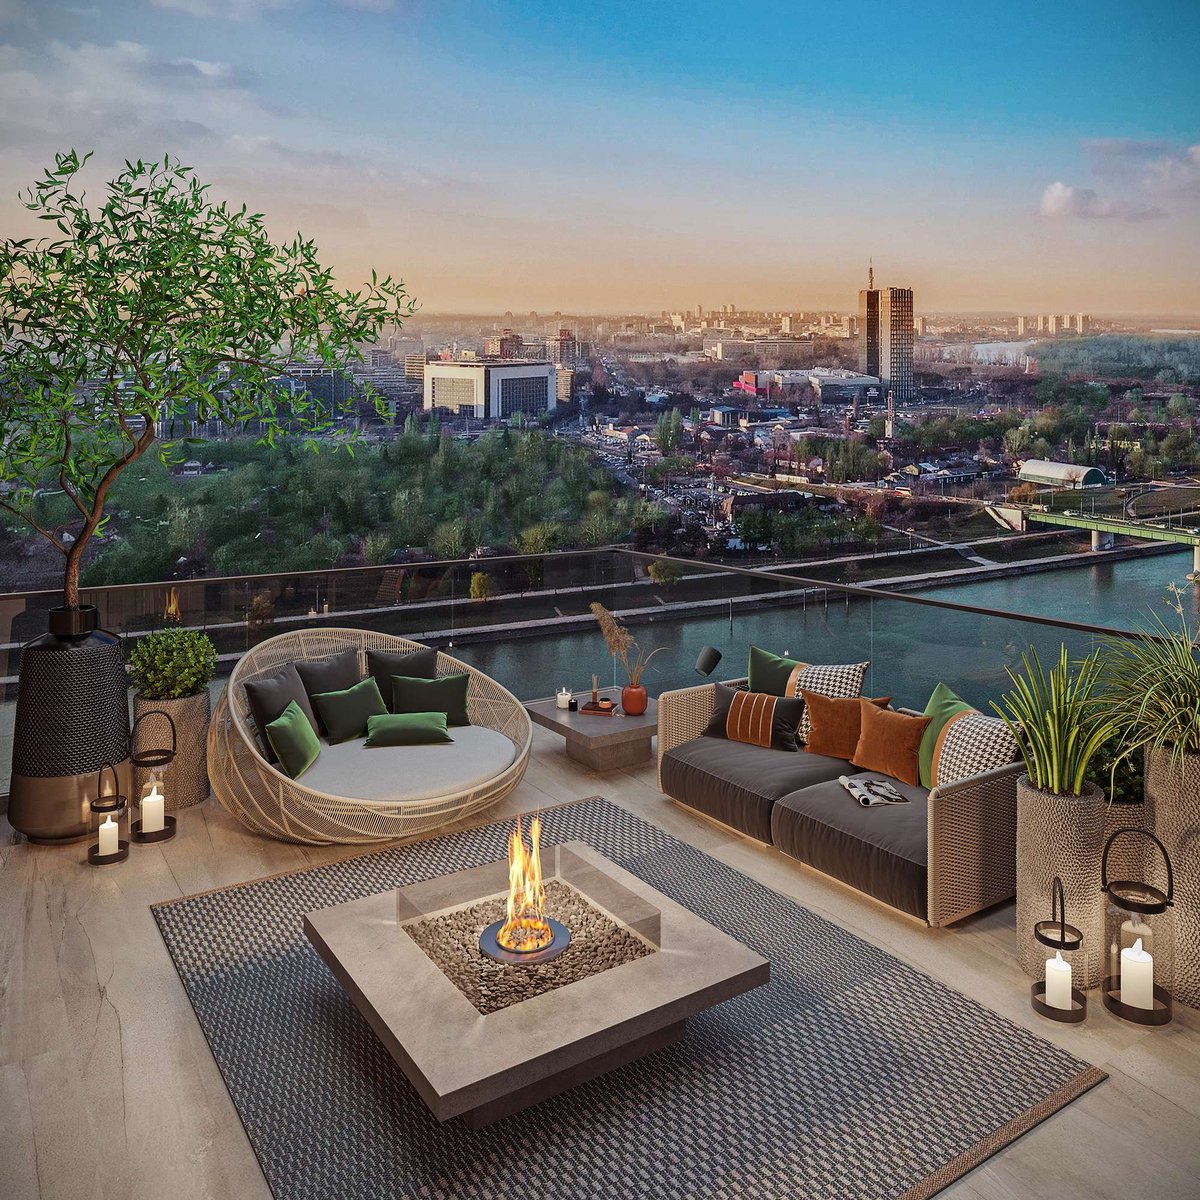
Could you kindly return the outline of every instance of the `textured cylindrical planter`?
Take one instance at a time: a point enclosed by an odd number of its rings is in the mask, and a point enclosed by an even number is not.
[[[1129,880],[1144,878],[1148,860],[1146,839],[1127,835],[1117,840],[1110,849],[1109,872],[1111,878]],[[1135,803],[1120,803],[1110,799],[1105,806],[1105,819],[1104,838],[1105,844],[1116,829],[1131,827],[1152,829],[1152,810],[1145,800]]]
[[[21,657],[15,719],[8,819],[12,827],[36,842],[52,843],[78,840],[88,836],[91,799],[96,796],[97,772],[105,766],[115,766],[122,789],[130,784],[128,703],[124,651],[118,636],[98,629],[94,607],[52,609],[49,632],[24,646]]]
[[[1050,916],[1053,880],[1057,875],[1063,882],[1067,921],[1082,931],[1089,962],[1087,986],[1099,986],[1103,966],[1104,916],[1100,864],[1106,820],[1104,793],[1093,784],[1086,784],[1082,796],[1057,795],[1034,788],[1027,775],[1020,775],[1017,784],[1016,909],[1018,959],[1023,972],[1034,978],[1043,977],[1047,951],[1033,936],[1034,923]]]
[[[162,772],[167,811],[174,811],[202,803],[210,793],[207,771],[207,736],[210,717],[210,693],[206,688],[201,693],[180,699],[149,700],[136,693],[134,700],[134,755],[170,745],[170,729],[165,721],[152,715],[142,720],[143,713],[166,712],[174,723],[177,737],[176,757]],[[151,774],[150,768],[138,768],[135,773],[136,794],[140,795]]]
[[[1185,754],[1182,763],[1173,760],[1169,750],[1148,749],[1146,757],[1145,789],[1152,830],[1163,843],[1174,866],[1175,896],[1173,910],[1176,953],[1174,979],[1174,997],[1178,1002],[1200,1009],[1200,755]],[[1161,863],[1152,859],[1151,882],[1160,887],[1165,885],[1165,869]]]

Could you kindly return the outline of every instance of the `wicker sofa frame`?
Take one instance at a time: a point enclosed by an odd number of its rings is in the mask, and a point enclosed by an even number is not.
[[[224,690],[212,720],[208,740],[208,764],[214,792],[222,806],[251,829],[283,841],[309,845],[362,844],[405,838],[429,832],[488,807],[508,795],[524,777],[532,743],[532,723],[525,709],[512,693],[474,667],[439,651],[437,658],[437,674],[466,673],[468,677],[468,713],[472,723],[502,733],[515,744],[515,760],[499,774],[464,791],[393,801],[368,800],[332,795],[312,789],[282,773],[261,754],[243,685],[297,660],[326,658],[352,648],[359,652],[360,668],[365,674],[367,650],[403,652],[425,648],[408,639],[352,627],[289,631],[260,643],[239,660]]]
[[[928,797],[927,925],[941,928],[1014,897],[1016,889],[1016,780],[1025,767],[1018,761],[932,790]],[[715,708],[715,685],[707,684],[662,693],[658,700],[658,785],[662,787],[661,763],[664,753],[703,734]],[[726,686],[744,687],[746,680],[730,680]]]

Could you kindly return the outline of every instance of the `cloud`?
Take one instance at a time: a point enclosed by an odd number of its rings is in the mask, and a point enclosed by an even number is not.
[[[232,20],[247,20],[255,18],[264,13],[278,11],[289,6],[289,0],[152,0],[152,4],[157,7],[176,10],[198,17]]]
[[[1057,180],[1046,187],[1042,195],[1039,211],[1043,217],[1054,219],[1081,219],[1085,220],[1112,219],[1134,221],[1153,219],[1167,214],[1160,208],[1118,199],[1101,199],[1093,189],[1078,187]]]
[[[1157,195],[1174,197],[1182,199],[1200,198],[1200,143],[1151,159],[1146,165],[1141,180],[1141,185],[1146,191]]]

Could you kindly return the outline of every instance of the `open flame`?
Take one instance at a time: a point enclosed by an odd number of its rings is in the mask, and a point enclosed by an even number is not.
[[[171,587],[169,591],[166,603],[162,615],[164,620],[175,620],[177,621],[181,619],[181,613],[177,591],[176,587]]]
[[[509,890],[507,902],[507,919],[496,935],[496,940],[503,949],[518,952],[531,952],[546,948],[554,939],[554,932],[545,919],[545,891],[542,880],[540,849],[541,820],[535,815],[530,824],[530,850],[526,849],[519,815],[516,828],[509,836]]]

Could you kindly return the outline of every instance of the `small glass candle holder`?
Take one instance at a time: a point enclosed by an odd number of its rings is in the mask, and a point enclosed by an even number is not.
[[[176,832],[176,818],[166,812],[166,787],[162,773],[153,769],[137,803],[138,813],[132,824],[131,838],[135,843],[144,844],[168,840],[174,837]]]
[[[102,767],[98,774],[97,793],[90,803],[90,834],[87,861],[92,866],[114,865],[125,860],[129,855],[130,835],[129,825],[130,813],[127,799],[120,791],[120,783],[115,767],[110,764]],[[106,780],[106,772],[111,778]]]
[[[1175,948],[1173,867],[1163,843],[1147,829],[1129,826],[1114,830],[1106,843],[1101,862],[1102,890],[1108,900],[1105,918],[1105,929],[1108,958],[1102,997],[1105,1008],[1121,1019],[1138,1025],[1157,1026],[1169,1024],[1173,1015],[1172,994]],[[1147,838],[1160,852],[1165,873],[1165,891],[1148,880],[1115,880],[1108,878],[1109,853],[1118,836],[1127,834]]]
[[[1079,1023],[1087,1018],[1087,993],[1075,984],[1080,981],[1086,989],[1089,973],[1089,959],[1082,932],[1066,922],[1064,886],[1058,876],[1053,879],[1051,917],[1035,923],[1033,931],[1036,941],[1047,949],[1045,978],[1031,985],[1031,1006],[1042,1016],[1062,1023]]]
[[[556,705],[558,709],[567,710],[571,699],[571,690],[564,686],[559,689],[556,694]]]

